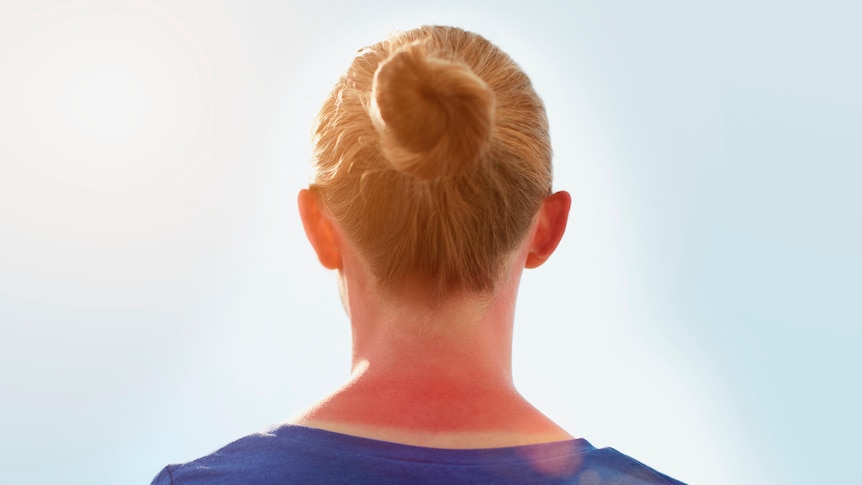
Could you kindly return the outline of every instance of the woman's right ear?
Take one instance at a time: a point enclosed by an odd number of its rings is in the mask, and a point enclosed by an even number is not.
[[[323,212],[317,194],[307,189],[301,189],[298,196],[298,206],[304,229],[307,237],[315,251],[321,264],[328,269],[342,269],[341,253],[335,231],[330,220]]]

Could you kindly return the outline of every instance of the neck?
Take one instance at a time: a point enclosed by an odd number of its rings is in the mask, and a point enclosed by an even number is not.
[[[512,333],[516,287],[503,289],[491,295],[462,294],[456,297],[429,299],[421,292],[401,288],[398,295],[382,294],[376,289],[354,285],[359,290],[348,295],[353,334],[353,379],[385,383],[398,383],[404,393],[411,387],[435,385],[454,390],[465,388],[476,389],[487,389],[495,387],[501,390],[512,388],[511,363]],[[385,301],[386,305],[367,303]]]
[[[296,423],[367,437],[426,446],[455,447],[498,446],[549,441],[569,436],[528,403],[517,391],[512,383],[511,360],[513,321],[520,271],[512,271],[490,295],[463,294],[433,299],[420,289],[401,284],[396,292],[382,290],[365,276],[369,274],[346,261],[342,273],[342,295],[351,320],[353,335],[352,376],[344,386],[297,419]]]

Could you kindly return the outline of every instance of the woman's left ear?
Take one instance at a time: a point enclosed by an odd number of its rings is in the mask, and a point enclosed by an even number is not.
[[[543,264],[552,254],[560,242],[565,231],[571,204],[571,197],[569,193],[564,191],[559,191],[547,197],[543,202],[538,214],[538,219],[532,235],[529,251],[525,264],[525,268],[534,268]]]
[[[304,229],[307,237],[315,251],[321,264],[328,269],[342,269],[341,253],[332,223],[321,211],[320,201],[317,194],[307,189],[301,189],[298,196],[298,206]]]

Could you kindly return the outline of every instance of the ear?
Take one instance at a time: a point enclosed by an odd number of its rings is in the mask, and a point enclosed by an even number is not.
[[[307,237],[315,251],[321,264],[328,269],[341,269],[342,265],[341,253],[332,223],[321,210],[320,200],[315,193],[307,189],[302,189],[298,196],[298,206],[304,229]]]
[[[552,254],[561,240],[566,228],[568,216],[571,205],[571,197],[568,192],[560,191],[551,195],[544,200],[538,214],[538,219],[531,238],[529,252],[525,264],[525,268],[534,268],[543,264]]]

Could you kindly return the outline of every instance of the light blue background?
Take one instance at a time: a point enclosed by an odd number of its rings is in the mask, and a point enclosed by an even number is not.
[[[233,439],[288,418],[338,385],[348,375],[349,337],[331,274],[319,267],[301,232],[294,196],[308,179],[310,125],[319,104],[358,48],[381,39],[387,31],[427,23],[455,24],[483,34],[509,52],[527,71],[547,105],[555,148],[556,185],[575,196],[569,232],[550,264],[525,275],[516,326],[515,373],[521,391],[574,434],[618,449],[690,484],[851,483],[858,480],[859,433],[862,240],[862,112],[859,9],[854,2],[705,1],[433,2],[145,2],[0,0],[0,469],[3,483],[146,484],[164,464],[198,457]]]

